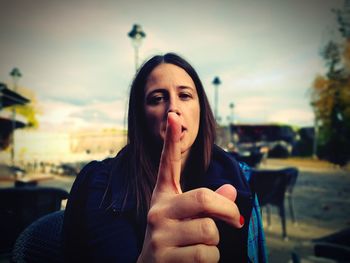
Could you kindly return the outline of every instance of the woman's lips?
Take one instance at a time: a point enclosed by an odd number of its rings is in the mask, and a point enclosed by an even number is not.
[[[187,128],[185,126],[181,126],[181,131],[180,140],[182,140],[185,134],[186,131],[187,133]],[[161,133],[161,137],[164,139],[165,138],[166,130],[167,129],[162,129]]]
[[[187,128],[183,126],[181,126],[181,133],[180,140],[182,140],[185,134],[186,131],[187,133]]]

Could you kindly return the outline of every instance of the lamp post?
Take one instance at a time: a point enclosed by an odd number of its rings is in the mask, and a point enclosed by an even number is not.
[[[313,146],[313,150],[312,157],[313,159],[317,159],[317,146],[318,130],[318,121],[316,116],[315,115],[314,122],[314,133]]]
[[[316,104],[317,103],[313,102],[311,104],[314,110],[314,135],[312,149],[312,157],[313,159],[317,159],[317,146],[318,128],[318,120],[317,115]]]
[[[230,142],[234,141],[233,134],[234,136],[233,128],[234,130],[234,106],[235,106],[233,102],[232,101],[229,105],[230,111],[230,125],[229,123],[230,131]]]
[[[16,111],[15,106],[13,106],[12,113],[12,127],[11,146],[11,163],[13,167],[15,164],[15,142],[14,135],[15,137],[16,119]],[[11,78],[12,76],[13,84],[13,91],[16,92],[17,90],[17,85],[19,80],[22,76],[22,75],[18,68],[13,68],[11,72],[10,73]]]
[[[216,76],[212,82],[212,83],[214,86],[214,116],[217,121],[218,121],[218,116],[219,118],[218,113],[218,87],[221,83],[221,80]]]
[[[139,48],[142,43],[142,39],[146,37],[146,35],[144,31],[142,29],[140,25],[136,24],[134,24],[131,30],[128,34],[129,37],[131,38],[133,47],[134,47],[135,53],[135,71],[139,70],[138,69],[138,54]]]
[[[235,106],[233,102],[232,102],[229,104],[231,116],[230,122],[233,124],[234,122],[234,108]]]

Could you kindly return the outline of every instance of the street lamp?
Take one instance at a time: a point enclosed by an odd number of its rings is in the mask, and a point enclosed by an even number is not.
[[[235,106],[233,102],[232,101],[229,105],[231,112],[230,111],[231,115],[231,120],[230,120],[233,125],[234,121],[234,108]]]
[[[12,127],[11,146],[11,163],[13,167],[15,163],[15,142],[14,135],[15,137],[16,119],[16,111],[15,106],[13,106],[12,113]],[[22,75],[18,68],[13,68],[11,72],[10,73],[11,78],[12,76],[13,84],[13,91],[16,92],[17,90],[17,85],[19,80],[22,76]]]
[[[212,83],[214,86],[214,116],[217,121],[218,121],[218,116],[219,118],[218,113],[218,87],[221,83],[221,80],[216,76],[212,82]]]
[[[128,34],[129,37],[131,38],[133,47],[134,47],[135,53],[135,71],[137,71],[138,67],[138,50],[140,46],[142,43],[142,39],[146,37],[146,35],[144,31],[142,29],[140,25],[136,24],[134,24],[131,30]]]
[[[232,102],[229,104],[231,116],[230,117],[230,125],[229,123],[230,131],[230,137],[231,135],[230,140],[231,142],[234,141],[234,131],[233,133],[234,125],[234,108],[235,106],[233,102]]]
[[[318,129],[318,119],[317,115],[316,102],[312,102],[311,105],[313,107],[314,111],[314,135],[312,149],[312,157],[313,159],[317,159],[317,147]]]
[[[10,73],[11,78],[12,76],[13,82],[13,89],[16,93],[17,88],[17,84],[19,80],[22,76],[22,75],[19,69],[17,68],[13,68],[11,72]]]

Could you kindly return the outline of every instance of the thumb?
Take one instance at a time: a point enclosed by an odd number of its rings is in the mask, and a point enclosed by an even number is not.
[[[225,197],[233,202],[235,202],[237,195],[237,191],[233,186],[229,184],[224,184],[226,185],[223,185],[215,191],[217,193]]]
[[[224,184],[226,185],[223,185],[215,191],[217,193],[225,197],[233,202],[235,202],[235,201],[237,197],[237,190],[233,186],[229,184]],[[240,228],[241,227],[244,225],[244,218],[241,214],[239,217]]]

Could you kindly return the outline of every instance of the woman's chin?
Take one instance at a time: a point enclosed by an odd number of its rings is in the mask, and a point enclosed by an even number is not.
[[[187,145],[185,145],[181,143],[181,154],[184,155],[188,155],[188,154],[190,151],[191,147],[186,144]]]

